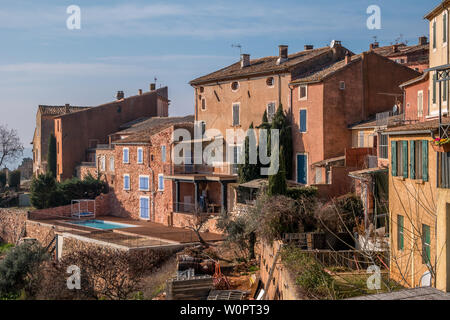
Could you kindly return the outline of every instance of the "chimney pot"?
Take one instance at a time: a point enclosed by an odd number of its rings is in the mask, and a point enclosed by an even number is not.
[[[156,83],[151,83],[150,86],[150,91],[155,91],[156,89]]]
[[[65,112],[66,114],[70,113],[70,104],[65,104]]]
[[[379,42],[375,42],[371,44],[370,45],[370,50],[372,50],[378,48],[379,48]]]
[[[310,50],[314,49],[314,46],[312,45],[305,45],[304,48],[305,52],[306,50]]]
[[[392,52],[396,53],[396,52],[400,51],[398,49],[399,45],[398,44],[394,44],[392,47]]]
[[[248,54],[241,54],[241,68],[242,68],[246,67],[250,65],[250,55]]]
[[[143,92],[142,89],[139,89],[138,91],[138,95],[142,95]]]
[[[351,61],[351,56],[349,52],[347,50],[345,57],[345,64],[349,64]]]
[[[419,37],[419,45],[424,45],[428,44],[428,38],[425,36],[421,36],[423,37]]]
[[[119,100],[124,99],[124,92],[122,91],[117,91],[116,99]]]

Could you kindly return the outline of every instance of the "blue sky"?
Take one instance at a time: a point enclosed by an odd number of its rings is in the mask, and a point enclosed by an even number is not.
[[[123,90],[127,96],[136,94],[139,88],[147,90],[154,77],[158,77],[158,84],[168,85],[171,101],[170,115],[193,114],[193,91],[188,84],[191,79],[235,62],[239,59],[239,49],[231,48],[232,44],[241,43],[244,53],[250,53],[252,58],[277,54],[278,44],[288,44],[290,53],[301,50],[306,43],[320,47],[327,45],[334,39],[341,40],[344,46],[357,53],[367,49],[376,35],[382,45],[389,45],[401,36],[411,44],[417,43],[418,37],[429,34],[428,26],[423,16],[441,1],[435,0],[382,0],[311,1],[289,0],[167,1],[71,0],[48,1],[0,0],[0,96],[0,123],[16,128],[25,146],[29,148],[33,133],[36,108],[40,104],[96,105],[113,100],[116,91]],[[367,30],[367,6],[375,4],[381,7],[382,30]],[[67,7],[74,4],[81,8],[81,30],[66,29]]]

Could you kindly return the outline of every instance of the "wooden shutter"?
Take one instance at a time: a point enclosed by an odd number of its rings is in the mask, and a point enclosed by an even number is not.
[[[234,104],[233,107],[233,126],[235,126],[239,125],[239,106],[238,104]]]
[[[416,176],[415,171],[415,142],[416,141],[412,140],[410,142],[410,177],[411,179],[415,179]]]
[[[397,143],[396,141],[392,141],[391,144],[391,166],[392,176],[397,176]]]
[[[431,254],[430,249],[430,227],[427,225],[423,224],[422,227],[422,262],[426,264],[430,263]]]
[[[436,98],[437,94],[436,89],[437,91],[437,77],[436,72],[433,76],[433,96],[432,101],[434,105],[436,102]]]
[[[437,36],[437,29],[436,22],[437,21],[433,22],[433,48],[437,48],[437,44],[436,40]]]
[[[300,110],[300,132],[306,132],[307,130],[307,111],[305,110]]]
[[[408,178],[408,141],[402,141],[402,148],[403,172],[403,176],[404,178]]]
[[[444,14],[443,17],[443,42],[446,43],[447,41],[447,14]]]
[[[423,140],[422,143],[422,180],[427,182],[429,180],[428,171],[428,140]]]

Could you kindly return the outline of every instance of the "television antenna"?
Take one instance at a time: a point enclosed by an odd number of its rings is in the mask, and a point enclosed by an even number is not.
[[[239,48],[241,56],[242,54],[242,45],[240,44],[232,44],[231,47],[234,48]]]

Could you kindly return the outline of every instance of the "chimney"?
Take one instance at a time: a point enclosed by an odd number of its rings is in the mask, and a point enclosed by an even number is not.
[[[288,60],[288,46],[286,45],[279,45],[279,57],[276,63],[278,65]]]
[[[379,48],[379,42],[375,42],[371,44],[370,45],[370,50],[372,50],[378,48]]]
[[[332,40],[331,44],[330,45],[331,48],[341,47],[342,46],[342,42],[339,40]]]
[[[346,65],[350,63],[351,61],[351,56],[349,52],[350,51],[347,51],[345,57],[345,63]]]
[[[156,89],[156,83],[151,83],[150,86],[150,91],[155,91]]]
[[[288,46],[286,45],[279,45],[279,58],[283,59],[287,59],[288,57]]]
[[[65,104],[65,112],[66,114],[70,113],[70,104]]]
[[[392,52],[395,53],[399,51],[398,49],[399,45],[398,44],[394,44],[393,46],[392,44]]]
[[[304,45],[304,49],[305,51],[314,49],[314,46],[312,45]]]
[[[116,99],[119,100],[125,99],[124,98],[124,92],[122,91],[117,91]]]
[[[425,36],[421,36],[423,37],[419,37],[419,45],[424,45],[428,44],[428,38]]]
[[[138,95],[142,95],[143,92],[142,89],[139,89],[138,91]]]
[[[250,55],[248,54],[241,54],[241,68],[244,68],[250,65]]]

